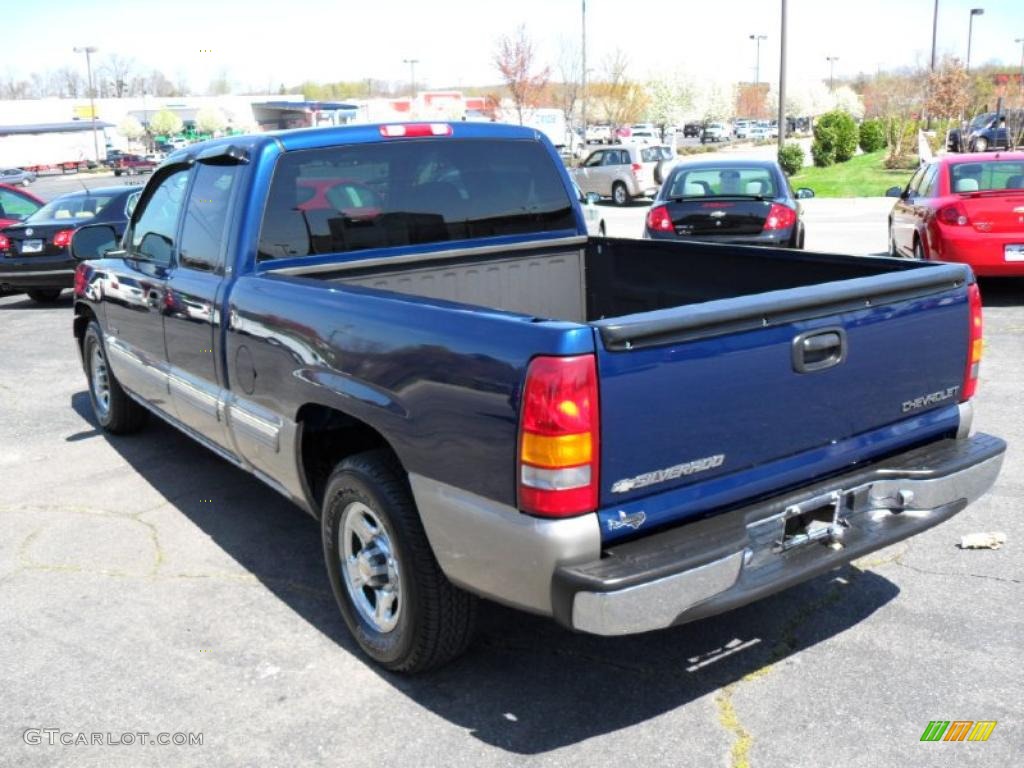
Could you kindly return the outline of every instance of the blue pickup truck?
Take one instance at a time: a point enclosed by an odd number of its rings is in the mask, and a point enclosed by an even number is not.
[[[458,656],[471,640],[477,596],[545,615],[576,631],[607,635],[645,632],[727,611],[950,519],[990,487],[998,474],[1006,444],[970,429],[981,348],[981,303],[967,266],[697,243],[588,237],[579,196],[548,139],[528,128],[476,123],[414,123],[301,130],[217,140],[179,150],[154,171],[119,243],[112,228],[93,224],[77,231],[74,323],[96,421],[110,433],[136,432],[153,413],[266,483],[320,520],[327,573],[342,617],[366,654],[387,669],[416,673]]]

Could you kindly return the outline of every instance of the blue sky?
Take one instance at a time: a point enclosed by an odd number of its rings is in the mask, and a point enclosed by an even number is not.
[[[302,81],[374,78],[407,82],[409,71],[403,58],[418,58],[417,80],[433,87],[493,83],[499,79],[492,63],[495,38],[525,22],[543,58],[556,72],[560,51],[579,40],[581,0],[452,1],[444,0],[290,0],[162,0],[48,0],[43,11],[40,3],[3,4],[4,52],[0,74],[24,77],[35,71],[85,63],[70,50],[76,45],[98,45],[100,62],[109,51],[133,58],[142,68],[160,67],[173,81],[179,72],[200,90],[223,69],[242,88],[263,88]],[[751,33],[768,34],[761,47],[761,79],[778,76],[780,0],[718,0],[710,4],[681,0],[587,0],[589,66],[597,68],[617,46],[627,52],[632,76],[644,78],[661,70],[683,68],[699,78],[751,80],[755,56]],[[790,76],[828,78],[827,56],[838,56],[836,76],[929,61],[933,0],[789,0]],[[976,65],[994,60],[1017,68],[1022,48],[1013,39],[1024,37],[1024,0],[940,0],[938,51],[966,56],[969,7],[985,7],[985,15],[976,18],[971,59]]]

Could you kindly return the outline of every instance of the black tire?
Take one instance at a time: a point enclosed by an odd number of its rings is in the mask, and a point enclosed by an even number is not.
[[[630,201],[630,195],[624,183],[620,181],[615,181],[612,186],[612,199],[615,205],[620,206],[626,206]]]
[[[603,237],[607,237],[605,222],[602,220],[599,226],[599,236]]]
[[[925,260],[925,255],[922,243],[921,243],[920,239],[915,239],[913,250],[913,259],[922,261]]]
[[[30,299],[38,303],[53,303],[57,301],[61,295],[63,289],[33,289],[26,292]]]
[[[120,170],[114,170],[114,173],[115,177],[119,177],[122,175],[122,171]]]
[[[114,434],[129,434],[137,431],[145,425],[149,413],[125,393],[109,366],[100,328],[94,319],[88,326],[82,342],[82,358],[88,383],[90,400],[96,420],[105,431]],[[107,395],[106,405],[104,408],[102,393],[99,389],[94,370],[97,360],[93,351],[98,349],[105,368]]]
[[[972,148],[974,152],[985,152],[988,148],[988,144],[987,140],[983,137],[979,137],[974,140]]]
[[[889,237],[888,235],[889,243],[889,256],[897,258],[902,256],[901,255],[895,243],[892,227],[890,222],[889,229]]]
[[[407,484],[399,468],[385,451],[371,451],[351,456],[339,463],[328,480],[323,504],[322,537],[328,576],[338,607],[349,630],[365,654],[387,670],[408,673],[419,673],[441,666],[462,654],[472,640],[476,619],[477,598],[452,585],[443,574],[431,549]],[[399,606],[394,627],[382,632],[362,614],[343,580],[340,535],[346,510],[352,515],[356,509],[368,509],[379,521],[388,545],[384,551],[390,552],[396,567]],[[353,587],[364,592],[373,588]]]

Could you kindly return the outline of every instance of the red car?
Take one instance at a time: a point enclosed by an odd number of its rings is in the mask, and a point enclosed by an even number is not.
[[[15,187],[0,183],[0,229],[23,221],[38,210],[44,205],[44,201],[32,194]]]
[[[112,167],[115,176],[120,176],[123,174],[132,175],[147,172],[152,173],[159,163],[155,161],[139,155],[129,154],[122,154],[113,162]]]
[[[899,197],[889,216],[889,245],[891,255],[968,264],[978,276],[1024,276],[1024,153],[1003,153],[957,155],[938,158],[917,170],[905,189],[891,188],[886,195]]]

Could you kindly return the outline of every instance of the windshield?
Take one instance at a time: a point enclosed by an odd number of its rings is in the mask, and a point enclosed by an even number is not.
[[[989,123],[994,116],[994,113],[984,113],[975,117],[972,121],[970,125],[971,128],[975,129],[983,127]]]
[[[25,223],[36,223],[63,220],[80,220],[93,218],[113,199],[113,195],[104,195],[90,194],[88,195],[75,195],[58,198],[46,204],[27,219]]]
[[[709,168],[690,169],[680,169],[672,177],[668,192],[669,198],[682,198],[703,197],[715,195],[777,197],[778,193],[774,177],[770,169],[761,167],[743,167]]]
[[[961,163],[950,166],[951,187],[954,192],[961,193],[996,190],[1024,190],[1024,161],[1006,161],[1002,162],[977,162]]]

